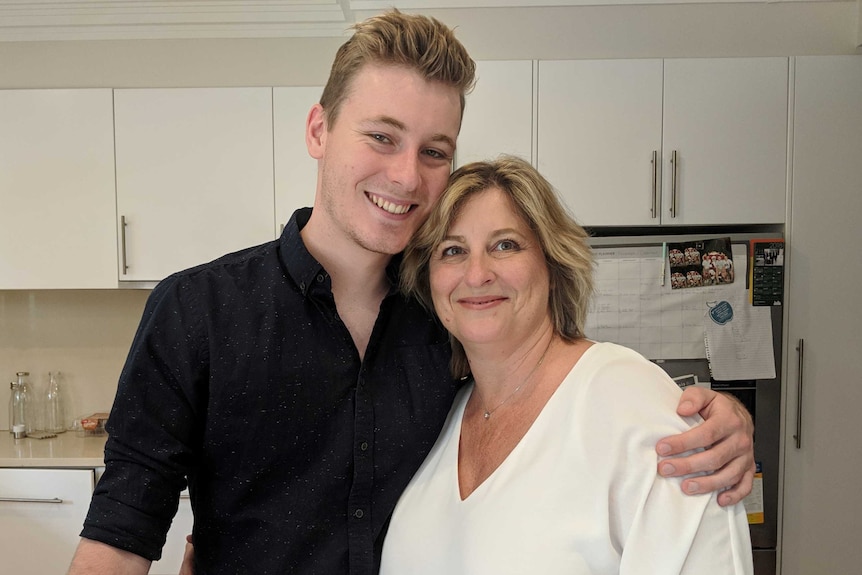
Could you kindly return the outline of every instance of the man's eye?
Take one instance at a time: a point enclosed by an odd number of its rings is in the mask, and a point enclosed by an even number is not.
[[[450,159],[449,155],[448,155],[443,152],[439,150],[433,149],[425,149],[425,154],[435,159],[444,160],[449,161]]]
[[[382,143],[389,143],[391,140],[385,135],[377,133],[370,133],[369,136],[370,137],[376,141]]]

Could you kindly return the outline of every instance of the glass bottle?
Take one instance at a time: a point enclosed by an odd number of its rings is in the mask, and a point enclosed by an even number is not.
[[[9,405],[9,429],[17,439],[18,435],[26,432],[25,405],[25,396],[18,382],[12,381],[10,384],[11,393]]]
[[[17,386],[20,394],[23,413],[23,423],[28,434],[33,433],[36,429],[36,423],[35,400],[30,387],[26,379],[29,375],[29,372],[16,372],[18,379]]]
[[[44,402],[45,430],[52,433],[60,433],[66,430],[64,408],[62,397],[59,386],[59,372],[49,372],[49,380]]]

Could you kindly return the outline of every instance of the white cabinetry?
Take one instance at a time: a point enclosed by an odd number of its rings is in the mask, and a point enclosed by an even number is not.
[[[504,153],[519,156],[528,161],[532,160],[533,114],[533,62],[529,60],[519,61],[477,61],[477,82],[475,88],[466,98],[465,110],[456,149],[455,163],[458,167],[468,162],[490,159]]]
[[[275,176],[275,215],[276,235],[280,235],[282,229],[297,208],[313,206],[317,182],[317,161],[309,155],[305,140],[305,130],[307,117],[312,106],[319,101],[323,87],[285,87],[273,89],[274,162]]]
[[[179,572],[185,550],[186,536],[192,533],[193,523],[193,515],[187,490],[181,496],[177,513],[173,520],[164,545],[161,559],[152,564],[148,575],[175,575]]]
[[[540,61],[538,84],[538,168],[559,189],[580,222],[588,226],[687,225],[760,223],[783,223],[785,212],[787,129],[787,58],[709,59],[566,61]]]
[[[862,548],[859,543],[859,519],[862,515],[862,494],[857,483],[862,470],[862,449],[859,442],[862,360],[858,336],[860,317],[857,292],[862,281],[858,252],[862,237],[859,219],[862,212],[862,56],[796,58],[791,217],[788,236],[786,395],[782,536],[780,546],[781,575],[860,572]],[[801,415],[800,444],[796,446],[797,415]],[[803,341],[801,361],[795,348]]]
[[[67,571],[79,541],[79,536],[89,505],[94,485],[94,469],[5,469],[0,469],[0,551],[4,573],[19,575],[46,575],[61,574]]]
[[[112,93],[110,89],[83,89],[79,90],[0,90],[0,289],[117,288],[113,137]]]
[[[661,152],[662,92],[662,60],[573,60],[569,61],[540,61],[538,73],[538,168],[563,196],[576,219],[583,225],[599,226],[614,225],[645,225],[659,223],[659,184],[657,168]]]
[[[272,92],[270,88],[191,88],[187,89],[115,89],[117,198],[118,229],[121,240],[119,248],[119,280],[156,281],[176,271],[273,238],[273,173]]]

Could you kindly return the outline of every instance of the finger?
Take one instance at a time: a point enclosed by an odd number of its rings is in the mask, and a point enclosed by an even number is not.
[[[689,386],[684,389],[679,401],[677,409],[677,413],[682,416],[687,417],[692,416],[699,412],[709,405],[718,394],[710,389],[696,386]]]
[[[187,536],[187,541],[184,552],[182,563],[179,571],[179,575],[194,575],[194,547],[191,542],[191,535]]]
[[[660,456],[672,456],[698,449],[705,449],[710,447],[718,440],[728,435],[720,426],[719,422],[706,420],[700,425],[694,427],[683,433],[678,434],[662,438],[657,444],[656,450]]]
[[[755,474],[755,468],[751,467],[744,475],[741,481],[729,489],[719,494],[718,501],[719,505],[723,507],[733,505],[741,501],[751,493],[753,486],[753,482]]]

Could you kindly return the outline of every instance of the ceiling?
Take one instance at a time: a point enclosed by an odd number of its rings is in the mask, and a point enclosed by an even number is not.
[[[368,15],[395,6],[404,10],[420,10],[428,12],[439,9],[538,8],[595,5],[742,2],[758,2],[762,0],[22,0],[0,0],[0,41],[203,38],[328,37],[346,36],[350,24]]]

